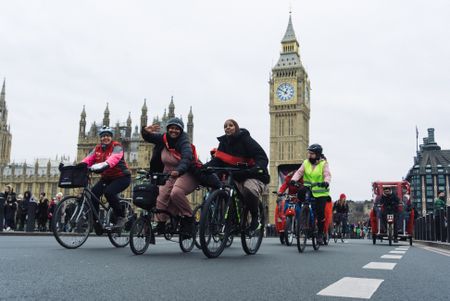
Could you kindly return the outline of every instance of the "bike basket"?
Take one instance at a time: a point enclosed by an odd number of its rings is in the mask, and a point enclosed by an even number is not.
[[[149,210],[156,206],[156,202],[158,194],[159,194],[159,190],[158,186],[148,182],[146,183],[139,184],[134,186],[133,191],[133,203],[138,207],[147,210]]]
[[[60,168],[60,176],[58,186],[62,188],[77,188],[86,187],[88,183],[88,175],[86,166],[64,166]]]

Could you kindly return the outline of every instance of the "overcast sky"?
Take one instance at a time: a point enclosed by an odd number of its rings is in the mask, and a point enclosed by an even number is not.
[[[94,121],[100,124],[108,101],[112,122],[125,121],[130,111],[134,126],[138,123],[143,100],[147,99],[150,120],[157,115],[161,116],[173,95],[177,114],[182,114],[185,121],[191,105],[194,113],[194,140],[202,157],[206,158],[210,148],[217,145],[216,136],[223,134],[223,120],[234,117],[269,152],[269,78],[271,69],[279,57],[281,40],[286,30],[291,5],[293,25],[300,44],[300,56],[312,82],[310,142],[322,144],[331,168],[333,198],[344,192],[352,199],[367,199],[371,197],[370,183],[375,180],[401,180],[411,166],[415,152],[415,128],[417,124],[422,139],[428,127],[436,127],[436,141],[444,148],[450,148],[450,130],[448,116],[450,109],[450,1],[379,0],[375,1],[347,0],[309,1],[265,0],[191,1],[183,0],[161,1],[26,1],[0,1],[0,78],[6,77],[6,97],[13,140],[12,157],[16,162],[32,162],[39,157],[52,157],[63,154],[75,157],[80,113],[85,104],[88,126]]]

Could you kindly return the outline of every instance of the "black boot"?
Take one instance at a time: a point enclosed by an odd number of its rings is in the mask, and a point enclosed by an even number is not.
[[[153,232],[155,236],[156,235],[160,235],[165,234],[166,230],[165,228],[166,224],[165,220],[164,222],[159,221]]]
[[[192,237],[194,233],[194,218],[192,217],[188,217],[184,216],[186,217],[182,217],[180,223],[180,235],[183,235],[187,237]]]

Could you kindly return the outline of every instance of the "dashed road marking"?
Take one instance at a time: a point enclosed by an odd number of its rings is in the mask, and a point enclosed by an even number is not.
[[[386,259],[401,259],[402,257],[402,255],[392,255],[386,254],[388,255],[382,255],[381,258]]]
[[[369,269],[386,270],[393,270],[396,265],[396,263],[386,262],[371,262],[369,263],[362,268],[365,269]]]
[[[407,252],[405,251],[401,251],[393,250],[395,251],[391,251],[388,253],[395,254],[404,254]]]
[[[361,278],[345,277],[330,285],[321,291],[316,295],[339,297],[370,299],[375,292],[384,280],[382,279]]]

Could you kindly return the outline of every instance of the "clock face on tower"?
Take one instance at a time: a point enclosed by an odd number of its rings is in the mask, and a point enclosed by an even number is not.
[[[277,96],[279,100],[284,101],[288,101],[292,99],[294,95],[294,88],[291,84],[287,83],[283,83],[279,85],[276,91]]]

